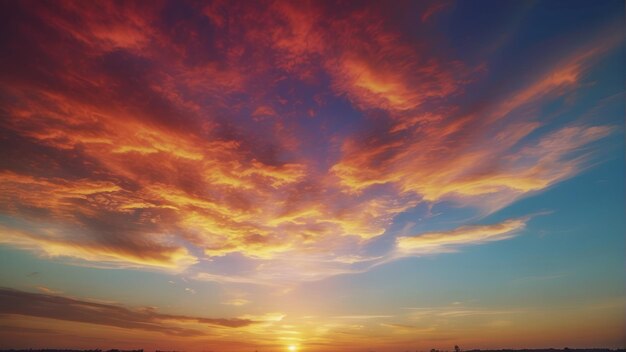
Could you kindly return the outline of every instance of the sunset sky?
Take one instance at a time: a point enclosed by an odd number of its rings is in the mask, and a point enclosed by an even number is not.
[[[624,101],[624,2],[619,0],[585,1],[195,1],[57,1],[1,0],[0,9],[0,348],[136,348],[203,352],[212,351],[406,351],[461,348],[624,347],[626,340]]]

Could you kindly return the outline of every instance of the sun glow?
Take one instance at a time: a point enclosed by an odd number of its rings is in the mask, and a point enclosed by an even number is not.
[[[289,351],[293,352],[297,351],[297,346],[293,345],[289,345],[288,348]]]

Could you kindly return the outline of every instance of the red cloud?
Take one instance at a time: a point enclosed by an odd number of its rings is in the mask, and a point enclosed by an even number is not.
[[[204,257],[241,253],[250,258],[268,261],[269,277],[302,276],[310,279],[350,271],[353,263],[371,262],[373,257],[359,252],[366,241],[384,234],[396,216],[421,203],[451,199],[463,205],[490,211],[572,176],[585,166],[583,148],[610,133],[610,126],[570,125],[532,135],[543,125],[541,120],[517,116],[518,111],[537,107],[576,88],[591,60],[616,43],[601,43],[569,55],[518,90],[469,108],[453,102],[478,78],[473,73],[481,69],[442,54],[433,38],[412,37],[370,5],[348,4],[332,9],[322,3],[248,3],[177,4],[188,11],[168,11],[168,3],[65,2],[56,3],[22,2],[10,4],[21,15],[3,24],[16,34],[5,42],[5,52],[11,52],[0,69],[3,119],[0,126],[7,157],[0,173],[0,211],[17,222],[3,225],[2,242],[52,256],[63,256],[118,266],[142,266],[184,270]],[[306,258],[286,270],[284,263],[294,252]],[[350,103],[350,112],[328,113],[331,106]],[[333,131],[333,119],[342,119],[342,127]],[[424,21],[430,17],[433,7],[421,14]]]

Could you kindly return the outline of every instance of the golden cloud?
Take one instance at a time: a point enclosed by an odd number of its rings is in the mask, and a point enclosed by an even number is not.
[[[459,246],[480,244],[487,242],[497,241],[513,237],[522,230],[525,226],[526,221],[522,219],[512,219],[497,224],[485,225],[463,226],[453,230],[440,232],[430,232],[411,237],[398,237],[396,241],[397,247],[401,253],[409,254],[426,254],[446,252],[454,249]]]
[[[86,4],[70,2],[59,4],[62,11],[43,3],[25,11],[36,26],[19,29],[6,47],[16,58],[2,66],[3,119],[0,125],[6,160],[0,173],[0,211],[17,224],[3,224],[1,242],[49,256],[72,258],[111,265],[185,270],[205,260],[240,254],[257,265],[250,273],[229,276],[199,271],[195,278],[236,283],[266,282],[277,278],[311,280],[339,274],[358,272],[387,261],[397,253],[369,256],[363,248],[390,229],[397,216],[422,204],[448,200],[487,214],[577,174],[588,165],[591,144],[610,134],[612,127],[575,124],[550,129],[531,114],[551,99],[564,96],[578,87],[590,63],[619,41],[599,42],[567,55],[514,90],[490,98],[478,107],[457,106],[450,101],[473,83],[481,69],[428,50],[432,43],[411,41],[373,9],[362,9],[339,16],[321,4],[265,3],[250,7],[239,4],[211,4],[195,12],[193,19],[179,25],[175,36],[157,22],[163,9],[139,4]],[[520,225],[514,221],[489,228],[463,228],[457,233],[401,238],[397,246],[404,251],[444,251],[454,246],[506,238],[502,227]],[[352,104],[356,127],[328,132],[336,118],[324,110],[329,101]],[[222,6],[229,6],[242,17],[226,26]],[[196,24],[214,23],[214,37],[195,31]],[[428,8],[423,22],[440,8]]]

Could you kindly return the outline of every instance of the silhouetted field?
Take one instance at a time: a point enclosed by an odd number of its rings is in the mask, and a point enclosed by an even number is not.
[[[587,349],[569,349],[571,348],[559,349],[550,348],[546,349],[509,349],[487,350],[475,349],[467,350],[463,350],[463,352],[626,352],[626,349],[589,348]],[[0,350],[0,352],[184,352],[182,351],[165,351],[155,350],[157,351],[138,349],[140,350],[123,350],[115,349],[105,350],[99,349],[83,350],[61,349],[7,349],[3,350]],[[450,352],[445,350],[436,350],[434,349],[429,352]],[[422,351],[415,351],[418,352],[424,352]]]
[[[569,349],[571,348],[559,349],[549,348],[547,349],[510,349],[488,350],[473,349],[471,350],[465,350],[462,352],[626,352],[626,349],[613,349],[599,348],[577,349]]]

